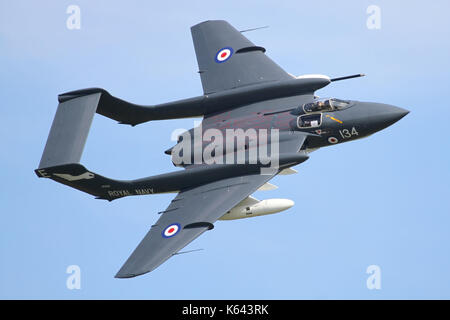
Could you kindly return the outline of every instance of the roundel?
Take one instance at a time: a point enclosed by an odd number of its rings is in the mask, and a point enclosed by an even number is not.
[[[169,238],[174,236],[178,233],[180,229],[180,226],[177,222],[166,227],[162,232],[162,236],[165,238]]]
[[[225,47],[221,49],[216,53],[215,60],[218,63],[222,63],[228,60],[232,55],[234,51],[233,50],[231,47]]]
[[[328,142],[332,144],[336,144],[338,141],[338,139],[334,137],[329,137],[328,140]]]

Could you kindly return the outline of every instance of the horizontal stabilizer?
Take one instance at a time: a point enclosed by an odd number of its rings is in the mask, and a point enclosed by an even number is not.
[[[39,166],[41,168],[54,166],[71,163],[79,163],[84,147],[101,94],[99,92],[63,102],[59,104]]]

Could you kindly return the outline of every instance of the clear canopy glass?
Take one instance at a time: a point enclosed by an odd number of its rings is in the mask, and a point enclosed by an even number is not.
[[[341,110],[346,108],[350,106],[350,101],[342,100],[334,98],[325,98],[323,99],[318,99],[310,103],[307,103],[303,105],[303,110],[305,113],[324,112],[330,111]]]

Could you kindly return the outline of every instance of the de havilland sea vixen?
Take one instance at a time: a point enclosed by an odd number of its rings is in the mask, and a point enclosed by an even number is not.
[[[204,232],[212,229],[216,220],[230,220],[276,213],[292,207],[293,201],[285,199],[258,200],[251,196],[255,191],[274,188],[269,182],[274,176],[297,173],[292,167],[306,161],[310,152],[319,148],[366,137],[391,125],[406,115],[409,111],[391,105],[334,98],[322,99],[315,96],[315,91],[326,86],[332,82],[362,76],[356,75],[331,79],[323,75],[292,76],[265,55],[266,49],[251,42],[226,21],[206,21],[192,27],[191,31],[203,89],[203,95],[178,101],[148,106],[137,105],[116,98],[103,89],[93,88],[68,92],[58,96],[59,104],[39,166],[35,171],[39,177],[47,178],[91,194],[97,198],[111,201],[126,196],[165,193],[177,194],[116,275],[117,279],[133,277],[152,271]],[[172,156],[172,162],[182,170],[134,180],[114,180],[92,172],[79,163],[95,112],[133,127],[147,121],[196,117],[204,117],[200,125],[181,134],[176,145],[165,152]]]

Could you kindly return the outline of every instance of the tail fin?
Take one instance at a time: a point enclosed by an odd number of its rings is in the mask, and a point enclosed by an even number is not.
[[[37,169],[35,171],[38,177],[49,178],[55,181],[90,194],[94,196],[98,199],[103,199],[111,201],[115,199],[127,196],[134,195],[130,190],[133,185],[133,181],[120,181],[107,178],[95,173],[91,172],[82,165],[77,163],[70,163],[72,164],[67,164]]]

